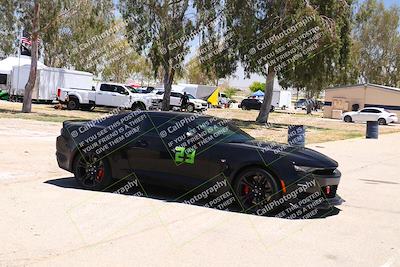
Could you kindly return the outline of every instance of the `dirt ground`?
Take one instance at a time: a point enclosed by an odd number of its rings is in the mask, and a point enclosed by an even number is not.
[[[322,112],[316,112],[311,115],[306,115],[304,111],[279,111],[271,113],[268,125],[254,123],[259,111],[244,111],[240,109],[209,109],[206,114],[222,118],[230,119],[242,129],[257,139],[285,143],[287,142],[287,125],[306,125],[306,143],[308,144],[362,137],[365,136],[365,131],[366,125],[358,123],[345,123],[339,120],[328,119],[322,118]],[[107,115],[113,110],[105,108],[97,108],[91,112],[76,110],[75,111],[54,109],[55,105],[33,104],[33,112],[29,114],[25,114],[20,112],[22,104],[4,101],[0,101],[0,118],[17,118],[44,121],[57,122],[61,122],[72,119],[86,119],[91,120]],[[400,124],[393,124],[386,126],[380,126],[380,134],[400,132]]]
[[[338,192],[345,201],[334,215],[321,219],[290,220],[223,211],[168,201],[158,195],[150,197],[140,197],[79,189],[70,174],[58,168],[55,156],[55,140],[59,133],[62,123],[2,118],[0,122],[0,206],[2,217],[0,221],[0,266],[233,266],[400,266],[400,211],[398,203],[400,191],[399,186],[398,163],[400,159],[400,134],[384,134],[377,140],[368,140],[360,138],[318,144],[311,147],[330,156],[339,162],[342,178]]]

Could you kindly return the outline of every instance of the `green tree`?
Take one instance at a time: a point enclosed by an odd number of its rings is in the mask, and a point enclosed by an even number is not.
[[[386,9],[382,1],[372,0],[366,0],[360,7],[355,17],[355,22],[354,37],[356,45],[353,51],[358,60],[357,62],[362,80],[366,82],[381,84],[389,86],[400,86],[400,64],[400,35],[399,31],[400,25],[400,10],[398,6],[393,6]]]
[[[229,87],[224,90],[223,91],[226,95],[229,98],[233,97],[239,90],[239,89],[233,87]]]
[[[16,15],[17,3],[16,1],[8,0],[0,0],[0,17],[3,19],[0,19],[0,40],[1,38],[0,47],[0,59],[9,55],[13,53],[15,48],[15,37],[17,33],[16,25],[17,21]]]
[[[226,24],[234,33],[237,50],[241,61],[247,74],[256,73],[266,76],[266,81],[264,101],[256,121],[262,123],[267,122],[272,98],[274,79],[284,80],[286,84],[312,91],[321,90],[325,84],[332,80],[335,68],[339,65],[341,61],[346,62],[348,53],[348,35],[350,31],[349,24],[351,8],[351,0],[297,0],[269,1],[253,0],[243,1],[238,0],[234,1],[227,1]],[[295,47],[299,52],[287,59],[284,56],[291,52]],[[304,53],[311,45],[315,47],[315,51]],[[310,37],[304,40],[303,36],[309,35],[312,30]],[[311,43],[306,43],[311,39]]]
[[[188,81],[189,82],[195,84],[213,84],[218,85],[218,79],[216,76],[215,72],[211,71],[208,72],[202,68],[202,65],[198,57],[194,57],[186,64],[183,77],[184,76]]]
[[[251,92],[255,92],[259,91],[259,90],[264,92],[266,83],[262,83],[260,82],[256,81],[252,83],[249,88]]]
[[[171,89],[176,73],[182,71],[181,65],[189,51],[189,41],[193,39],[196,33],[195,26],[199,26],[199,22],[194,21],[188,11],[189,5],[189,0],[165,1],[147,0],[149,1],[133,0],[134,1],[121,0],[119,5],[121,14],[125,20],[129,20],[128,26],[128,30],[139,37],[134,40],[130,40],[130,43],[138,53],[143,54],[151,59],[152,65],[155,73],[157,73],[160,66],[163,70],[164,96],[162,104],[162,110],[169,110],[169,105]]]

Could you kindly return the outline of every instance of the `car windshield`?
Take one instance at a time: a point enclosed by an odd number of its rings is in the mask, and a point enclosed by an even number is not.
[[[188,98],[191,99],[197,99],[195,97],[190,94],[187,94]]]
[[[218,136],[215,138],[215,142],[230,143],[241,143],[249,141],[254,140],[254,138],[236,126],[232,122],[225,120],[220,120],[213,118],[205,117],[196,119],[196,123],[198,127],[205,131],[211,136]]]

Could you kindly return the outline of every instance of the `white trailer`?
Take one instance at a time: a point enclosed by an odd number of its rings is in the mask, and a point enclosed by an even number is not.
[[[195,84],[179,84],[174,88],[173,86],[173,90],[176,91],[185,92],[192,95],[193,96],[198,99],[202,99],[205,100],[215,91],[217,87],[216,86],[212,86]]]
[[[279,91],[273,91],[272,99],[271,104],[273,106],[276,108],[279,108],[284,109],[291,108],[291,103],[292,95],[290,91],[286,90],[281,90]]]
[[[51,68],[42,66],[38,68],[36,85],[33,91],[32,98],[34,100],[49,101],[55,101],[57,98],[57,88],[68,88],[75,89],[92,90],[93,80],[93,74],[86,72],[62,69],[60,68]],[[25,91],[25,86],[29,79],[30,65],[25,65],[13,67],[12,73],[11,86],[9,92],[10,95],[19,96],[23,96]]]

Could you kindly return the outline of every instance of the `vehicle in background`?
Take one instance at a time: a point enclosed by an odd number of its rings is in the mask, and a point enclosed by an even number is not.
[[[72,109],[92,110],[95,106],[116,107],[128,108],[134,110],[148,110],[151,104],[151,97],[147,96],[147,94],[133,93],[124,84],[110,83],[101,83],[91,89],[81,89],[59,88],[57,94],[57,98],[62,104],[66,104],[68,109],[74,110]]]
[[[172,91],[182,93],[182,94],[185,92],[193,96],[197,99],[200,99],[207,100],[208,98],[217,88],[216,86],[203,85],[195,84],[178,84],[176,85],[172,85]]]
[[[260,110],[263,102],[261,99],[253,98],[249,98],[242,100],[243,101],[239,104],[239,108],[241,108],[244,110]],[[271,107],[270,112],[272,112],[275,110],[275,106],[271,103]]]
[[[358,111],[345,112],[342,116],[343,121],[348,123],[353,122],[359,122],[376,121],[381,125],[385,125],[391,123],[396,123],[398,122],[398,118],[396,114],[388,111],[382,108],[372,107],[367,107],[369,108],[364,108]]]
[[[306,109],[307,101],[306,99],[300,99],[296,101],[295,104],[295,109]]]
[[[201,111],[207,110],[209,104],[205,101],[200,99],[196,99],[193,95],[189,94],[187,94],[189,98],[187,109],[188,112]],[[170,101],[170,109],[179,109],[181,105],[181,98],[183,95],[183,93],[174,91],[171,92]],[[164,94],[164,91],[159,90],[155,90],[156,92],[152,96],[152,109],[161,109],[162,102]]]
[[[0,90],[0,100],[9,100],[9,95],[7,91]]]
[[[292,94],[290,91],[286,90],[282,90],[278,91],[273,91],[271,104],[276,108],[280,108],[284,110],[288,108],[291,108],[292,103],[291,105]]]
[[[128,89],[132,90],[130,91],[134,93],[139,93],[146,94],[151,93],[155,88],[150,86],[146,87],[138,87],[138,88],[130,86],[131,85],[127,85]]]
[[[33,90],[32,96],[32,100],[53,102],[57,99],[57,88],[67,88],[90,91],[93,84],[93,74],[86,72],[56,68],[52,68],[41,65],[39,66],[37,72],[37,80],[36,85]],[[30,70],[30,65],[25,65],[23,66],[17,66],[13,67],[12,74],[11,84],[9,92],[10,97],[16,98],[24,96],[25,86],[28,82]]]
[[[307,109],[307,105],[311,105],[311,109],[314,110],[320,110],[323,108],[324,104],[322,101],[314,99],[300,99],[296,101],[295,105],[295,109],[300,109],[305,110]]]

